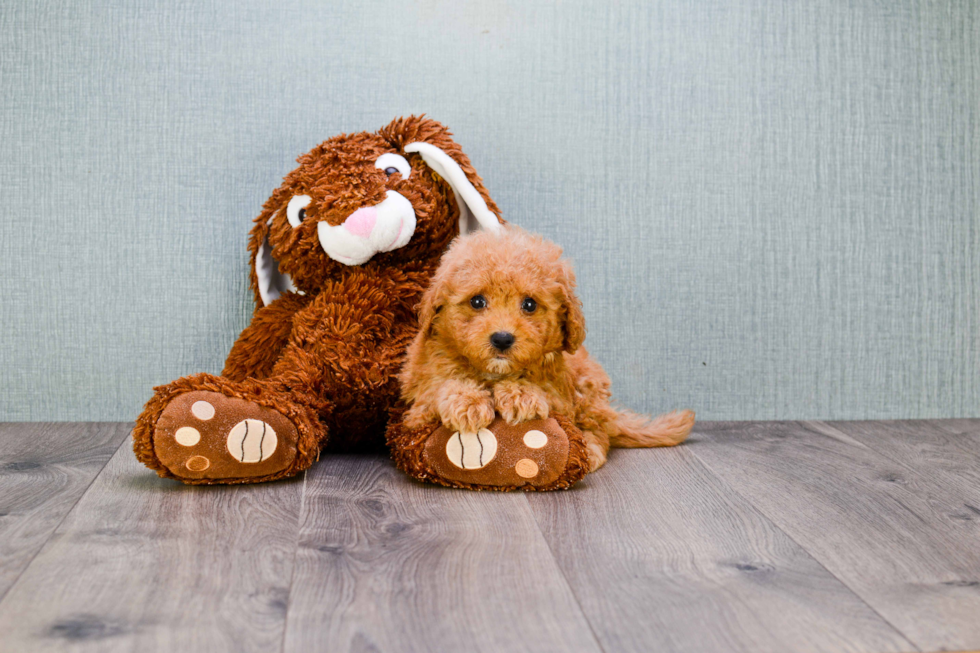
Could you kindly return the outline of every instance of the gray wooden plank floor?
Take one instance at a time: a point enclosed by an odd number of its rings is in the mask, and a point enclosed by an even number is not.
[[[0,606],[0,650],[23,651],[91,650],[96,651],[268,651],[280,648],[298,532],[298,517],[302,496],[302,479],[251,487],[191,487],[158,477],[138,463],[126,441],[8,592]]]
[[[750,502],[922,650],[962,650],[980,647],[980,588],[975,583],[980,577],[980,521],[964,518],[964,494],[980,495],[980,488],[957,480],[955,471],[937,478],[938,467],[928,461],[915,461],[903,454],[902,437],[932,440],[941,429],[921,427],[897,433],[886,424],[873,424],[869,430],[867,423],[759,423],[702,425],[699,440],[689,445],[691,451]]]
[[[120,424],[26,424],[0,424],[0,599],[6,593],[102,469],[129,432],[128,426]]]
[[[289,481],[246,487],[187,487],[157,477],[134,461],[124,425],[0,425],[0,651],[309,651],[808,651],[927,651],[980,649],[980,420],[826,423],[701,423],[689,444],[672,450],[615,450],[607,466],[568,492],[531,495],[463,492],[419,484],[402,476],[385,457],[326,456],[308,473]]]
[[[758,511],[705,468],[687,448],[614,451],[615,464],[570,492],[529,496],[546,537],[605,650],[610,651],[868,651],[913,651],[909,641]],[[819,637],[800,637],[804,633],[820,633]]]
[[[539,531],[523,494],[470,492],[426,486],[413,481],[376,457],[334,456],[309,471],[299,547],[290,602],[286,651],[505,651],[524,650],[601,651]],[[396,628],[379,628],[379,624],[397,624]]]

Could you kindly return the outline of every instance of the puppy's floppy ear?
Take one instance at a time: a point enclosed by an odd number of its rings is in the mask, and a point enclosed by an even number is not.
[[[438,314],[443,308],[448,296],[443,276],[437,275],[432,278],[430,286],[425,292],[422,297],[419,310],[419,332],[427,336],[431,335],[434,320]]]
[[[581,302],[575,293],[576,284],[574,274],[569,264],[563,263],[560,278],[560,286],[565,314],[562,326],[564,335],[563,342],[563,350],[569,353],[574,353],[584,342],[586,335],[586,326]]]
[[[279,271],[278,262],[272,257],[272,248],[269,242],[269,235],[279,202],[280,194],[277,190],[266,203],[261,214],[255,220],[255,224],[250,233],[248,248],[250,252],[250,284],[254,293],[257,307],[267,306],[280,297],[283,292],[296,290],[289,275]]]
[[[459,233],[463,234],[482,229],[497,233],[502,223],[499,210],[489,195],[480,177],[459,145],[454,142],[448,129],[436,121],[423,116],[397,119],[380,131],[380,135],[406,153],[418,153],[429,168],[438,174],[450,187],[454,194],[459,211]]]

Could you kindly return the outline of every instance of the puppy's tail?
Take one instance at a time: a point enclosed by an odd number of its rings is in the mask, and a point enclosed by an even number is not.
[[[625,448],[638,448],[674,446],[684,441],[690,433],[695,422],[695,413],[690,410],[676,411],[660,415],[654,418],[627,410],[617,410],[616,427],[619,433],[611,438],[610,446]]]

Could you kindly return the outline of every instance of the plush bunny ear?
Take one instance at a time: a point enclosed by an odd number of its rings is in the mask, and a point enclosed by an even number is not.
[[[251,285],[255,294],[256,304],[260,306],[267,306],[281,296],[285,292],[290,291],[297,292],[289,276],[279,270],[278,263],[272,255],[272,248],[268,239],[270,228],[275,214],[268,206],[256,220],[255,225],[251,231],[249,245],[252,266]]]
[[[397,118],[378,132],[392,147],[408,154],[417,153],[431,170],[437,174],[452,188],[460,214],[460,234],[480,229],[498,233],[503,222],[500,212],[462,148],[453,140],[451,132],[442,124],[423,115]]]
[[[494,233],[499,233],[501,226],[497,216],[491,212],[482,196],[470,181],[461,167],[456,161],[437,146],[427,142],[417,141],[404,146],[405,153],[418,153],[429,167],[447,182],[453,190],[460,214],[459,223],[459,231],[461,235],[483,228]]]
[[[256,253],[254,267],[256,285],[259,296],[265,307],[280,297],[286,291],[297,291],[289,275],[279,272],[278,263],[273,257],[267,236],[262,241]]]

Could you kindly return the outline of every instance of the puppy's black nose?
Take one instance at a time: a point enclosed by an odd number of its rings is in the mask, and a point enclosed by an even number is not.
[[[490,341],[493,347],[500,351],[504,351],[510,348],[515,341],[514,335],[508,332],[495,332],[490,337]]]

